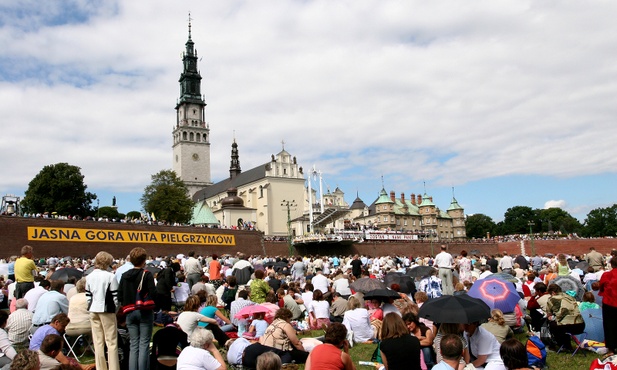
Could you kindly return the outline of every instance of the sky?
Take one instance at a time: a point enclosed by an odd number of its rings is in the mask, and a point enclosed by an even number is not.
[[[216,182],[229,176],[231,142],[236,139],[243,171],[267,162],[284,147],[307,170],[313,166],[322,173],[325,189],[340,188],[351,205],[357,194],[368,205],[376,199],[382,187],[397,194],[428,194],[441,209],[447,209],[454,195],[467,214],[483,213],[500,222],[509,207],[561,208],[583,221],[590,210],[617,204],[617,63],[617,1],[483,1],[293,0],[217,1],[1,0],[0,9],[0,193],[23,196],[28,184],[44,166],[64,162],[80,167],[89,191],[97,194],[101,206],[110,206],[115,195],[120,213],[143,209],[138,201],[153,174],[172,167],[172,137],[184,46],[187,40],[189,12],[206,102],[206,119],[210,125],[212,180]]]

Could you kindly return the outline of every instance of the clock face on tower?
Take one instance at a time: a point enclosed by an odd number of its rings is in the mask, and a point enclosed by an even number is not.
[[[193,153],[192,158],[194,161],[198,161],[199,159],[199,155],[197,153]]]

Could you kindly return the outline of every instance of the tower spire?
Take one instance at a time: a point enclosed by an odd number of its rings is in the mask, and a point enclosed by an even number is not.
[[[189,10],[188,17],[188,40],[191,40],[191,22],[192,20],[190,11]]]
[[[230,178],[232,179],[234,178],[241,173],[241,170],[239,158],[238,146],[235,139],[235,131],[234,133],[234,137],[232,145],[231,155],[230,174]]]

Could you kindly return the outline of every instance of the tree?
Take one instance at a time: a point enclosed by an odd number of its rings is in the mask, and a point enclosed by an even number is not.
[[[140,200],[145,211],[149,214],[154,214],[157,220],[173,223],[188,223],[191,219],[194,203],[189,197],[187,188],[180,178],[178,178],[175,172],[171,170],[163,170],[152,176],[152,183],[144,189],[144,193]]]
[[[617,203],[612,206],[605,208],[601,208],[595,209],[589,212],[584,222],[585,227],[584,228],[582,234],[587,237],[596,237],[611,236],[613,237],[617,235]]]
[[[495,231],[496,225],[490,216],[482,214],[474,214],[467,216],[465,223],[466,229],[466,234],[468,238],[483,238],[487,237],[487,232],[492,236]]]
[[[140,219],[141,217],[141,213],[137,211],[131,211],[126,214],[126,217],[132,220],[133,219]]]
[[[564,210],[559,208],[550,208],[546,209],[538,210],[538,217],[541,223],[539,232],[557,232],[562,234],[579,233],[581,232],[582,227],[579,221]]]
[[[105,206],[104,207],[100,207],[98,211],[97,212],[97,216],[104,217],[108,218],[110,220],[114,219],[119,220],[120,218],[120,214],[115,207]]]
[[[96,194],[91,193],[86,191],[87,187],[84,183],[84,177],[81,173],[79,167],[70,165],[67,163],[59,163],[51,165],[45,166],[30,182],[26,191],[22,206],[25,212],[32,213],[56,212],[61,215],[78,215],[83,217],[92,213],[91,203],[97,198]]]
[[[534,221],[533,232],[536,232],[540,225],[537,214],[531,207],[523,206],[516,206],[508,209],[504,214],[504,220],[500,231],[501,235],[520,234],[528,234],[530,229],[529,222]]]

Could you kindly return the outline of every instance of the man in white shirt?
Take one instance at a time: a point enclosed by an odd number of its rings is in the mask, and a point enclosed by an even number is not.
[[[184,271],[186,278],[186,280],[189,285],[189,290],[192,286],[200,281],[203,274],[203,271],[201,263],[198,259],[194,257],[195,255],[195,251],[188,251],[189,258],[185,261],[184,266]]]
[[[323,274],[321,269],[317,267],[316,271],[316,275],[312,278],[312,283],[314,287],[314,290],[319,290],[325,295],[330,292],[329,291],[329,284],[328,280]]]
[[[512,257],[508,255],[508,253],[504,251],[503,256],[500,261],[498,265],[502,272],[509,273],[512,271],[513,267],[513,261]]]
[[[43,280],[38,282],[38,286],[30,290],[26,293],[24,297],[28,303],[28,307],[27,307],[30,312],[34,312],[36,306],[39,299],[44,293],[48,292],[50,288],[50,284],[49,280]],[[35,285],[37,284],[35,281]]]
[[[438,275],[442,282],[442,291],[444,295],[452,295],[454,291],[452,272],[454,265],[454,261],[452,256],[446,251],[447,247],[444,245],[441,246],[441,251],[435,258],[434,263],[439,271],[439,275]]]

